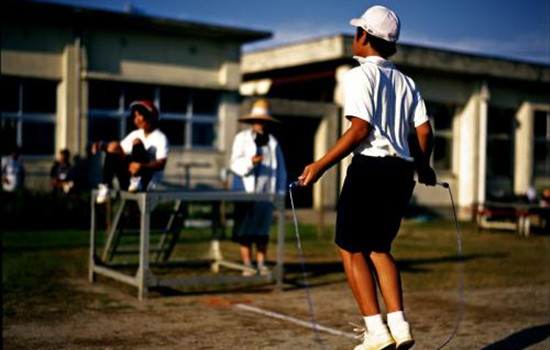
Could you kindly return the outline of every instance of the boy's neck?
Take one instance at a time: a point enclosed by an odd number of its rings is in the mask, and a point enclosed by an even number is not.
[[[357,52],[357,56],[363,57],[366,58],[372,56],[379,57],[384,59],[388,59],[388,58],[383,56],[369,44],[362,46],[359,52]]]
[[[366,48],[366,56],[363,56],[366,58],[370,56],[374,56],[379,57],[385,59],[387,59],[387,57],[382,56],[378,51],[373,48],[372,47],[371,45],[367,45]]]

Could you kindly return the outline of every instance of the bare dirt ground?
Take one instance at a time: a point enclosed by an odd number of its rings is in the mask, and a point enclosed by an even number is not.
[[[245,304],[307,321],[311,319],[304,290],[293,288],[278,293],[269,288],[252,291],[227,293],[164,295],[152,293],[150,299],[139,302],[132,291],[111,283],[89,284],[84,278],[69,282],[73,288],[95,295],[82,310],[75,313],[64,313],[54,308],[49,314],[41,311],[39,318],[20,319],[3,325],[3,348],[10,350],[42,349],[47,350],[171,350],[180,349],[199,350],[206,349],[235,350],[248,349],[277,350],[308,349],[345,350],[353,348],[357,341],[345,336],[322,333],[322,344],[316,343],[311,329],[285,321],[249,312],[238,308],[236,304]],[[484,350],[519,349],[537,350],[550,349],[550,285],[467,291],[464,317],[456,336],[444,349],[465,350],[480,349]],[[457,315],[459,300],[458,291],[424,291],[405,294],[406,311],[417,340],[416,350],[435,349],[447,339],[453,330]],[[361,324],[361,319],[347,285],[342,280],[337,282],[312,288],[312,295],[319,324],[346,333],[353,333],[349,321]]]

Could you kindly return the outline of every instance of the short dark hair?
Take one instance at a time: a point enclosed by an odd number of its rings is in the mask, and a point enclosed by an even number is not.
[[[159,120],[158,119],[151,111],[147,110],[144,106],[138,105],[132,107],[131,112],[131,118],[134,118],[136,110],[137,111],[144,117],[145,121],[146,120],[151,123],[151,124],[153,128],[154,129],[158,128],[159,124]]]
[[[70,158],[70,152],[69,150],[65,148],[66,149],[63,149],[59,152],[62,154],[68,159]]]
[[[396,44],[372,35],[367,32],[361,27],[357,27],[356,35],[359,39],[365,31],[366,35],[363,42],[363,46],[370,42],[372,47],[381,55],[386,58],[394,55],[397,51]]]

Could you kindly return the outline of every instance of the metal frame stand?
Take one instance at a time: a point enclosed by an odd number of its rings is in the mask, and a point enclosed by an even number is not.
[[[105,249],[103,260],[97,253],[98,248],[96,242],[97,232],[96,203],[97,191],[93,191],[91,198],[91,215],[90,238],[89,267],[89,282],[94,283],[98,274],[137,287],[139,300],[147,299],[149,288],[154,287],[203,286],[233,282],[257,284],[259,282],[276,283],[276,289],[282,289],[284,270],[283,256],[284,252],[284,223],[285,203],[283,195],[275,194],[254,194],[230,191],[211,191],[207,192],[191,191],[155,191],[139,193],[131,193],[124,191],[118,192],[122,202],[121,206],[128,202],[133,201],[138,202],[140,216],[139,268],[134,276],[126,274],[116,270],[114,265],[105,261],[109,249]],[[150,268],[150,221],[151,213],[160,202],[170,202],[168,201],[183,202],[207,202],[224,201],[228,202],[245,201],[267,201],[273,204],[278,213],[277,228],[277,243],[276,264],[273,270],[266,275],[242,276],[204,276],[181,278],[154,276]],[[218,266],[241,270],[247,269],[244,265],[222,259],[221,254],[219,258],[215,258],[209,262]],[[120,216],[121,208],[120,207],[110,230],[114,233]],[[110,244],[111,234],[106,242],[106,248]]]

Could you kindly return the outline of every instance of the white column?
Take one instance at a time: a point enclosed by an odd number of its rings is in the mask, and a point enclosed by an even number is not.
[[[514,193],[517,195],[526,193],[529,186],[534,185],[532,184],[533,178],[534,146],[534,121],[533,108],[529,102],[524,102],[520,107],[516,115],[517,122],[518,125],[515,130],[514,159]]]
[[[353,68],[351,65],[343,65],[336,68],[335,74],[336,84],[334,92],[334,101],[339,107],[343,108],[345,99],[343,85],[343,79],[346,72]],[[340,183],[338,187],[340,188],[345,178],[347,168],[351,161],[351,157],[349,156],[340,161]],[[349,123],[346,119],[342,117],[341,120],[341,125],[340,129],[344,132],[349,128]]]
[[[476,202],[477,194],[477,169],[478,163],[477,159],[478,141],[478,129],[479,97],[477,93],[471,96],[459,116],[459,128],[456,136],[458,139],[458,161],[457,177],[458,199],[459,207],[466,208],[470,208]]]
[[[483,81],[480,89],[479,116],[479,132],[478,155],[478,176],[477,181],[478,185],[477,198],[477,203],[484,203],[486,198],[486,188],[487,148],[487,133],[488,111],[488,104],[490,97],[489,89],[486,81]]]

